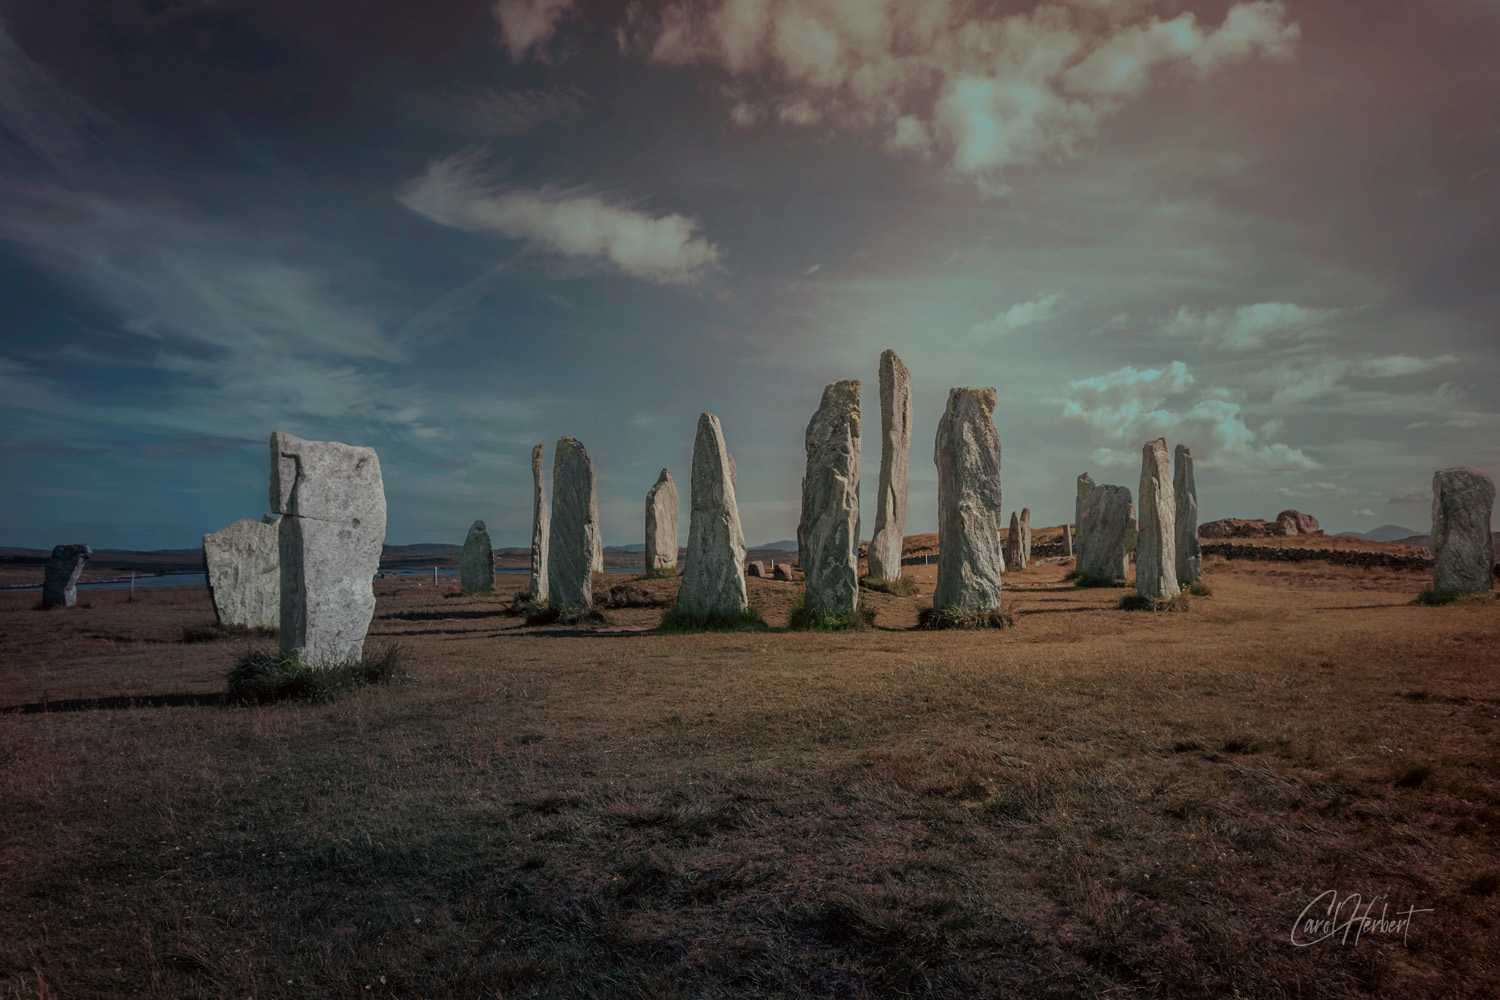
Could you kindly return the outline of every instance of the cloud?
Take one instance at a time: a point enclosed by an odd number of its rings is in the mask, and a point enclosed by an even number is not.
[[[1315,482],[1293,486],[1285,486],[1277,488],[1273,491],[1276,495],[1292,499],[1334,499],[1349,495],[1352,491],[1336,484],[1325,482]]]
[[[890,152],[942,156],[952,170],[991,191],[1003,190],[997,176],[1010,167],[1074,155],[1104,120],[1118,112],[1166,72],[1179,72],[1201,80],[1228,66],[1255,58],[1291,59],[1300,32],[1281,2],[1246,2],[1233,5],[1218,28],[1200,28],[1192,14],[1138,21],[1145,3],[1075,2],[1074,8],[1042,3],[1029,13],[1005,14],[947,0],[678,0],[650,10],[635,3],[621,33],[622,47],[666,66],[713,64],[743,86],[730,115],[739,124],[756,120],[763,104],[782,122],[803,126],[822,122],[879,135]]]
[[[607,261],[624,273],[653,283],[685,285],[698,282],[718,269],[721,253],[715,244],[695,235],[698,223],[677,213],[657,217],[629,208],[613,205],[594,195],[570,195],[546,189],[495,188],[476,172],[477,156],[461,154],[430,162],[423,174],[402,188],[397,199],[409,209],[437,223],[470,232],[492,232],[567,257]]]
[[[1309,308],[1290,303],[1263,302],[1230,309],[1225,308],[1197,311],[1182,306],[1161,325],[1160,332],[1166,337],[1198,340],[1201,346],[1240,352],[1260,349],[1275,341],[1297,340],[1326,333],[1326,323],[1340,314],[1341,310]]]
[[[997,314],[990,320],[976,324],[971,329],[971,333],[976,335],[1003,336],[1029,326],[1039,324],[1056,317],[1062,310],[1063,295],[1059,293],[1045,295],[1033,300],[1018,303]]]
[[[0,123],[20,140],[35,154],[53,167],[66,170],[78,161],[84,149],[82,134],[87,122],[97,114],[58,86],[45,71],[19,47],[9,33],[4,17],[0,17]]]
[[[1350,391],[1345,381],[1350,378],[1379,379],[1397,378],[1421,373],[1458,362],[1458,356],[1445,354],[1436,357],[1422,358],[1406,355],[1373,356],[1347,359],[1326,358],[1318,361],[1300,361],[1295,364],[1282,365],[1265,373],[1261,380],[1277,386],[1271,401],[1277,405],[1304,402],[1329,394]]]
[[[1429,505],[1432,500],[1432,490],[1419,488],[1401,491],[1393,495],[1387,500],[1387,504],[1398,505]]]
[[[1375,512],[1371,509],[1367,507],[1366,508],[1354,509],[1350,511],[1350,515],[1361,517],[1375,517]]]
[[[1350,364],[1350,374],[1367,378],[1389,378],[1421,373],[1443,366],[1456,363],[1460,360],[1456,355],[1446,354],[1437,357],[1421,358],[1405,355],[1397,355],[1365,358]]]
[[[559,21],[574,5],[574,0],[496,0],[492,11],[500,25],[503,38],[512,60],[520,62],[533,53],[539,58],[544,56],[546,43],[554,36]]]
[[[436,122],[461,135],[476,139],[484,139],[525,133],[547,122],[560,120],[577,114],[586,101],[586,93],[572,86],[543,89],[521,89],[498,91],[491,88],[477,88],[440,95],[422,95],[408,100],[407,107],[415,117]]]

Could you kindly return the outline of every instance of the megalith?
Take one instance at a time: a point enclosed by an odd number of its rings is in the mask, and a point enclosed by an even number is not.
[[[1143,444],[1142,468],[1138,496],[1138,535],[1136,549],[1136,585],[1138,594],[1143,597],[1158,600],[1176,596],[1180,590],[1176,572],[1175,494],[1172,479],[1171,460],[1164,437]]]
[[[1192,457],[1188,445],[1179,444],[1174,450],[1174,469],[1173,473],[1176,567],[1178,583],[1185,586],[1201,582],[1201,550],[1197,532],[1198,524],[1198,506]]]
[[[802,499],[802,515],[807,551],[802,555],[806,607],[852,616],[858,601],[860,447],[861,443],[860,381],[845,380],[826,385],[818,410],[814,414],[805,430],[806,468]]]
[[[43,608],[60,607],[74,607],[76,603],[76,586],[87,563],[93,553],[87,544],[56,545],[44,566],[44,578],[41,604]]]
[[[1073,536],[1072,525],[1065,523],[1062,527],[1062,534],[1063,554],[1065,558],[1069,558],[1073,556]]]
[[[262,520],[243,518],[218,531],[202,536],[203,559],[208,588],[217,620],[220,624],[252,627],[279,627],[281,603],[281,574],[278,519]]]
[[[530,556],[530,580],[527,592],[532,600],[542,602],[549,598],[548,552],[550,530],[550,517],[543,465],[544,443],[536,443],[532,449],[531,463],[533,482],[533,526]]]
[[[1136,523],[1131,491],[1125,487],[1110,485],[1093,485],[1082,498],[1078,518],[1079,531],[1075,544],[1076,561],[1075,570],[1080,577],[1098,580],[1125,580],[1130,571],[1130,554],[1135,544]]]
[[[375,605],[373,582],[382,553],[386,524],[386,502],[379,460],[374,449],[333,442],[309,441],[276,430],[270,437],[271,460],[270,497],[273,512],[283,515],[277,525],[280,561],[280,647],[282,654],[313,666],[360,660]]]
[[[644,566],[646,573],[664,570],[675,570],[677,564],[680,499],[669,469],[663,468],[656,483],[651,487],[646,496]]]
[[[1491,522],[1496,491],[1493,481],[1484,473],[1465,467],[1454,467],[1434,472],[1433,488],[1431,550],[1433,558],[1433,588],[1438,590],[1470,594],[1493,591],[1492,569],[1494,556]]]
[[[1001,443],[993,422],[996,395],[994,387],[978,388],[952,388],[936,434],[934,458],[938,473],[939,560],[933,602],[935,608],[974,612],[988,611],[1000,606],[1002,569],[999,538],[1002,500],[1000,475]]]
[[[1005,544],[1003,550],[1003,567],[1018,571],[1025,568],[1025,562],[1022,547],[1022,534],[1018,512],[1013,511],[1011,516]]]
[[[1082,560],[1082,544],[1087,533],[1084,521],[1083,509],[1085,498],[1095,485],[1092,478],[1085,472],[1077,477],[1076,486],[1073,546],[1073,554],[1076,560]]]
[[[900,577],[905,528],[908,506],[909,467],[912,421],[911,374],[893,350],[887,350],[881,354],[878,371],[882,442],[876,515],[867,555],[870,576],[894,580]]]
[[[467,594],[489,593],[494,591],[493,550],[486,523],[482,520],[476,520],[471,526],[465,540],[460,558],[460,589]]]
[[[695,438],[690,486],[690,525],[685,563],[676,608],[683,615],[700,618],[715,615],[737,615],[748,607],[744,569],[746,550],[738,513],[733,462],[726,446],[718,417],[706,412],[700,415]]]
[[[592,462],[584,446],[570,435],[557,440],[554,452],[552,503],[548,548],[548,582],[550,603],[557,606],[590,606],[592,602],[592,578],[598,536],[596,484]]]
[[[1029,508],[1023,508],[1019,519],[1022,569],[1031,563],[1032,538]]]

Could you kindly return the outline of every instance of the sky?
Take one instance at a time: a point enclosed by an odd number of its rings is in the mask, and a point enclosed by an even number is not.
[[[912,372],[914,417],[908,534],[936,530],[934,437],[950,386],[995,386],[1005,510],[1029,507],[1038,527],[1071,518],[1077,474],[1136,489],[1142,443],[1159,435],[1193,449],[1202,520],[1310,511],[1332,532],[1393,523],[1428,530],[1433,470],[1463,464],[1500,477],[1500,4],[1333,0],[970,2],[959,0],[361,0],[0,0],[0,545],[183,548],[236,519],[265,512],[271,431],[375,447],[388,493],[388,543],[461,542],[474,518],[486,519],[497,546],[530,544],[530,446],[573,434],[594,460],[606,543],[641,542],[645,494],[665,466],[681,484],[685,540],[692,441],[700,412],[716,413],[737,463],[740,516],[751,544],[795,537],[806,427],[828,382],[862,380],[864,538],[872,527],[880,456],[877,358],[893,347]]]

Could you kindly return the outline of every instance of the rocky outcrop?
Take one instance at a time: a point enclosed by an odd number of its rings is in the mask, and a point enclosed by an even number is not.
[[[675,569],[677,562],[680,500],[669,469],[663,468],[658,479],[646,496],[644,565],[647,572],[665,569]]]
[[[1433,589],[1461,593],[1489,593],[1493,590],[1492,567],[1494,563],[1494,547],[1490,528],[1496,491],[1493,481],[1485,474],[1466,467],[1453,467],[1435,472],[1433,479],[1432,527]]]
[[[935,608],[979,612],[997,608],[1001,599],[1001,560],[999,534],[1001,528],[1002,500],[1000,473],[1001,443],[993,422],[995,388],[952,388],[936,434],[934,457],[938,473],[939,552],[937,578],[933,599]]]
[[[211,600],[219,624],[253,627],[279,627],[281,604],[280,592],[281,580],[278,518],[260,521],[243,518],[218,531],[202,536],[204,567]]]
[[[870,575],[893,580],[899,577],[908,504],[908,488],[912,417],[911,386],[910,373],[892,349],[881,354],[879,369],[879,390],[881,414],[882,448],[875,522],[868,550],[868,563]]]
[[[544,602],[549,598],[548,565],[548,551],[550,531],[550,516],[543,469],[544,443],[537,443],[532,450],[531,462],[533,481],[533,527],[530,555],[530,579],[528,589],[529,596],[535,601]]]
[[[690,491],[690,526],[684,569],[676,606],[679,613],[691,617],[737,614],[748,607],[744,571],[746,548],[738,514],[733,461],[726,446],[718,417],[706,412],[700,415],[694,446]]]
[[[548,571],[549,603],[555,606],[588,606],[592,604],[591,576],[594,571],[598,534],[596,485],[593,464],[584,446],[570,435],[557,440],[554,452],[552,504],[548,549]]]
[[[1321,530],[1315,517],[1292,510],[1284,511],[1273,521],[1257,519],[1224,518],[1198,526],[1198,538],[1252,538],[1275,537],[1303,534],[1320,534]]]
[[[1193,462],[1189,446],[1180,444],[1175,448],[1173,480],[1175,527],[1176,569],[1179,583],[1185,586],[1201,582],[1201,555],[1197,527],[1198,509]]]
[[[806,465],[802,498],[802,516],[806,549],[800,556],[805,582],[806,607],[852,616],[858,602],[860,448],[861,444],[860,381],[846,380],[828,385],[805,433]]]
[[[44,578],[41,605],[44,609],[55,607],[74,607],[76,603],[76,585],[93,552],[87,544],[56,545],[44,566]]]
[[[494,589],[494,567],[493,550],[486,523],[482,520],[476,520],[471,526],[465,540],[460,557],[460,584],[462,592],[468,594],[491,593]]]
[[[1165,439],[1159,438],[1144,444],[1139,491],[1136,556],[1136,586],[1138,595],[1154,601],[1176,596],[1180,590],[1176,573],[1175,497],[1170,457]]]
[[[1272,535],[1285,536],[1322,533],[1317,519],[1311,515],[1289,509],[1281,512],[1275,517]]]

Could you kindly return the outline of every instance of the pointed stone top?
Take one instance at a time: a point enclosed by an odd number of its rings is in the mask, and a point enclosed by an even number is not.
[[[828,384],[825,388],[818,412],[832,423],[847,419],[852,421],[857,425],[859,421],[860,379],[848,379]]]
[[[470,533],[487,532],[487,526],[484,520],[480,519],[473,522],[470,529]]]
[[[668,468],[663,468],[657,480],[657,484],[668,483],[672,483],[673,481],[671,474]]]
[[[1191,454],[1189,446],[1185,444],[1178,444],[1174,450],[1174,456],[1178,458],[1185,457],[1191,457]]]
[[[544,448],[544,443],[538,443],[533,446],[531,458],[532,469],[535,472],[539,471],[542,467]]]

